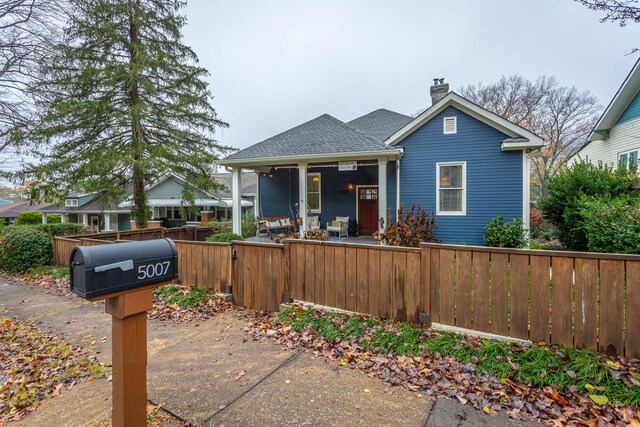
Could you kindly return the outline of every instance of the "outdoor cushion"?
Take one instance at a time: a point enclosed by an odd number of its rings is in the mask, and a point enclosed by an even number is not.
[[[332,227],[340,227],[340,221],[334,220],[336,221],[332,221],[331,224]]]
[[[336,221],[341,222],[347,222],[348,224],[349,220],[349,217],[343,217],[337,216],[336,219]]]
[[[290,219],[288,218],[283,218],[285,219],[280,219],[280,225],[285,226],[290,226],[291,224]]]
[[[275,221],[269,221],[267,222],[269,227],[278,227],[280,226],[280,222],[277,220]]]

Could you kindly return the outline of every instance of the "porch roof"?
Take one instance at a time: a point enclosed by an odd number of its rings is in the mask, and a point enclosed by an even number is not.
[[[325,114],[312,120],[228,156],[216,163],[223,165],[255,166],[260,165],[287,164],[308,161],[322,161],[355,160],[370,158],[397,158],[403,151],[390,146],[378,139],[365,133],[360,130],[329,115]]]

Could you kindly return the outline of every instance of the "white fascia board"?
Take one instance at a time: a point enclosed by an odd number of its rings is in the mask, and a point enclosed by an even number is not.
[[[601,116],[588,137],[588,141],[604,140],[605,136],[595,133],[596,130],[605,131],[612,128],[615,124],[620,115],[624,112],[631,101],[636,95],[640,89],[640,59],[638,59],[633,67]]]
[[[535,149],[543,147],[545,145],[542,143],[538,143],[534,144],[529,141],[524,142],[502,142],[501,147],[502,151],[517,151],[525,149]]]
[[[394,146],[449,106],[453,106],[463,112],[512,137],[523,137],[528,139],[533,146],[542,146],[544,140],[537,135],[475,104],[459,95],[454,92],[450,92],[445,97],[435,104],[430,107],[412,121],[399,130],[386,141],[390,145]]]
[[[295,164],[299,163],[326,162],[348,160],[367,160],[383,158],[393,159],[398,158],[402,155],[403,150],[397,149],[391,150],[364,152],[355,152],[309,155],[272,157],[266,158],[232,159],[215,161],[217,165],[248,167],[256,166],[273,165]]]

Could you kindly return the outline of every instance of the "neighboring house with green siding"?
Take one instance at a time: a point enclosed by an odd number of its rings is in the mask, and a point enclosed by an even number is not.
[[[226,176],[231,174],[213,174],[216,181],[224,187],[214,192],[206,192],[195,188],[193,192],[196,210],[192,209],[187,201],[183,200],[182,195],[186,182],[182,177],[174,174],[168,174],[146,186],[147,200],[152,212],[150,227],[159,226],[167,220],[185,220],[187,225],[198,225],[202,222],[200,212],[211,212],[211,216],[220,219],[230,218],[232,206],[227,187]],[[97,193],[70,193],[60,205],[49,205],[38,210],[43,214],[43,222],[46,222],[46,216],[50,214],[61,215],[63,222],[80,223],[92,228],[96,231],[122,231],[131,229],[132,225],[131,209],[132,205],[132,189],[130,185],[126,190],[126,197],[120,202],[103,206],[100,202]],[[241,202],[243,211],[253,207],[253,198],[255,194],[244,193]],[[246,177],[254,182],[254,193],[256,179],[255,174]]]
[[[607,107],[589,136],[587,141],[569,161],[569,165],[580,159],[612,166],[622,165],[630,167],[637,166],[640,149],[640,59],[639,59]]]

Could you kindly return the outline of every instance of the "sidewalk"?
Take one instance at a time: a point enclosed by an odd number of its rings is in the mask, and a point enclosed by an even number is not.
[[[148,321],[148,397],[154,403],[191,424],[213,426],[359,425],[430,426],[499,426],[503,425],[524,426],[537,424],[511,421],[505,414],[489,416],[470,407],[448,399],[428,400],[399,387],[390,387],[361,373],[314,356],[310,353],[289,350],[270,342],[256,342],[249,339],[244,329],[247,323],[231,314],[223,314],[209,321],[175,324],[153,320]],[[94,304],[51,294],[41,287],[23,286],[0,279],[0,305],[9,311],[7,315],[25,319],[35,319],[41,327],[63,336],[68,342],[93,350],[101,362],[111,365],[111,316],[104,314],[103,303]],[[94,380],[77,386],[45,402],[31,415],[14,426],[60,425],[94,425],[109,417],[111,406],[111,383],[104,380]]]

